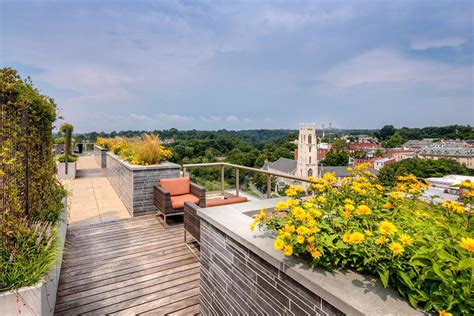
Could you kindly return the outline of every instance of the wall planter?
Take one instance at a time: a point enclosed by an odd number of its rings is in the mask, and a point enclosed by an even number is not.
[[[154,204],[154,185],[158,183],[161,178],[172,178],[180,176],[180,165],[168,162],[163,162],[158,165],[144,166],[131,164],[110,152],[107,152],[106,157],[107,172],[106,173],[109,181],[119,197],[122,201],[131,215],[134,216],[154,213],[158,210]]]
[[[281,198],[202,209],[198,210],[197,214],[201,219],[201,257],[200,309],[202,315],[221,314],[229,314],[315,315],[424,315],[421,311],[412,308],[395,290],[383,287],[379,280],[350,271],[335,271],[331,272],[321,269],[312,269],[302,260],[295,257],[285,257],[281,252],[274,249],[273,244],[274,236],[268,231],[250,231],[249,226],[254,220],[247,214],[262,208],[270,208],[287,198]]]
[[[27,316],[32,315],[41,315],[46,316],[53,315],[56,301],[56,297],[61,268],[63,252],[61,251],[58,263],[53,267],[48,275],[44,279],[34,286],[24,287],[16,290],[0,293],[0,308],[1,314],[6,316],[15,315],[23,315]],[[58,226],[58,235],[60,242],[60,247],[63,251],[67,227],[67,223],[66,219],[67,215],[67,204],[65,200],[64,204],[65,206],[63,213],[64,221],[61,221]]]
[[[57,172],[58,176],[61,180],[68,179],[75,179],[76,175],[76,162],[68,162],[68,173],[67,175],[65,170],[66,168],[66,163],[57,162]]]
[[[107,167],[107,151],[106,149],[94,144],[94,147],[93,154],[96,161],[102,169]]]

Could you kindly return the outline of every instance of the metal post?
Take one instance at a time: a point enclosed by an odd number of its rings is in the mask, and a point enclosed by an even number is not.
[[[239,182],[240,178],[239,177],[239,169],[237,168],[235,168],[236,180],[236,186],[235,184],[236,192],[236,196],[239,196],[239,184],[240,186]]]
[[[71,129],[67,128],[65,130],[65,174],[68,175],[68,160],[70,148],[69,147],[71,136],[70,130]]]
[[[223,195],[224,191],[224,165],[221,165],[221,192]]]
[[[267,198],[270,199],[271,197],[272,190],[271,189],[271,175],[267,174]]]
[[[24,178],[25,176],[24,183],[24,190],[23,194],[25,211],[26,214],[29,214],[29,150],[28,146],[27,141],[23,144],[24,156],[24,172],[25,170]],[[26,106],[22,114],[23,115],[23,119],[22,124],[23,130],[22,132],[25,138],[28,139],[29,137],[29,129],[28,122],[29,110],[28,106]]]

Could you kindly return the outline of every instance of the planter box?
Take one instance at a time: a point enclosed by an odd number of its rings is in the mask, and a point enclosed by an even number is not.
[[[11,291],[0,293],[0,313],[5,316],[14,315],[39,315],[46,316],[53,315],[56,302],[56,297],[62,261],[63,252],[61,250],[59,261],[52,269],[48,276],[34,286],[26,287]],[[66,201],[65,204],[65,208],[63,212],[64,216],[64,221],[60,222],[58,229],[58,236],[60,240],[60,247],[63,251],[67,227],[67,222],[66,218],[67,212]]]
[[[94,144],[94,149],[93,154],[96,161],[102,169],[107,167],[107,150],[101,147]]]
[[[253,220],[249,214],[262,208],[273,208],[278,201],[283,201],[287,198],[280,198],[201,209],[196,212],[200,219],[201,230],[200,241],[200,311],[202,315],[227,314],[243,315],[254,314],[288,315],[404,315],[422,316],[423,312],[412,308],[395,290],[383,287],[379,280],[347,270],[330,272],[320,268],[312,269],[303,260],[296,257],[285,257],[281,252],[274,249],[273,244],[275,235],[265,230],[252,232],[249,227]]]
[[[107,152],[107,166],[106,171],[107,177],[112,186],[132,216],[143,215],[152,213],[156,213],[157,209],[154,203],[154,185],[158,183],[161,178],[174,178],[180,176],[180,165],[172,163],[166,162],[156,165],[148,166],[132,165],[110,152]]]
[[[61,180],[66,179],[75,179],[76,175],[76,162],[68,162],[68,174],[66,175],[65,171],[66,163],[57,162],[57,172],[58,176]]]

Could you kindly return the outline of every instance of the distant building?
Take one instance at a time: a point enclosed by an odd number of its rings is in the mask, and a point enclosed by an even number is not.
[[[348,168],[347,166],[326,166],[320,165],[319,168],[320,172],[319,173],[319,177],[323,177],[325,173],[333,173],[338,180],[345,178],[350,176],[351,172]],[[369,168],[369,169],[372,173],[376,174],[379,172],[373,168]]]
[[[378,171],[379,170],[385,166],[385,165],[394,163],[397,161],[393,158],[381,158],[373,160],[373,168]]]
[[[361,151],[365,151],[368,149],[372,149],[376,150],[377,149],[381,149],[382,147],[375,143],[351,143],[349,146],[349,152]]]
[[[300,124],[298,142],[298,150],[297,165],[296,176],[303,177],[313,176],[317,176],[318,172],[317,142],[315,124]]]
[[[474,169],[474,148],[470,147],[458,146],[451,144],[440,144],[438,145],[426,146],[419,150],[417,154],[418,158],[431,159],[436,160],[442,158],[447,158],[457,160],[460,164],[464,164],[467,168]]]
[[[432,145],[435,141],[435,139],[427,138],[426,139],[418,140],[410,140],[405,143],[404,143],[402,147],[416,150],[419,149],[421,149],[423,147]]]
[[[406,148],[389,148],[385,150],[385,152],[384,156],[388,158],[393,158],[397,162],[403,160],[403,159],[414,158],[416,157],[416,152],[414,149],[410,149],[405,147]]]
[[[354,137],[356,137],[358,143],[375,143],[377,141],[376,138],[373,137],[368,135],[354,135]]]
[[[474,176],[454,175],[446,175],[448,176],[441,177],[437,177],[427,178],[425,179],[428,183],[430,186],[437,187],[446,188],[450,188],[456,185],[458,185],[462,182],[466,180],[471,180],[469,181],[474,182]]]
[[[318,177],[318,151],[315,124],[300,124],[299,136],[297,141],[298,147],[294,153],[295,159],[280,158],[274,162],[269,162],[267,161],[261,169],[266,170],[283,175],[291,175],[303,178],[307,178],[309,176]],[[277,180],[277,189],[281,189],[287,185],[303,185],[300,182],[278,177]]]

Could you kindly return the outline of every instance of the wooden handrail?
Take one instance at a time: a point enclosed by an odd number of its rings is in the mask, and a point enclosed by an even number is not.
[[[238,185],[239,177],[239,170],[244,170],[258,173],[267,175],[267,198],[271,198],[271,176],[298,181],[309,183],[311,183],[310,179],[290,175],[283,173],[275,172],[239,165],[223,162],[215,162],[211,163],[204,163],[186,164],[182,164],[181,167],[184,173],[187,168],[212,167],[220,167],[221,171],[221,192],[225,191],[224,190],[224,167],[234,168],[236,171],[236,191],[237,197],[239,194],[239,183]]]

